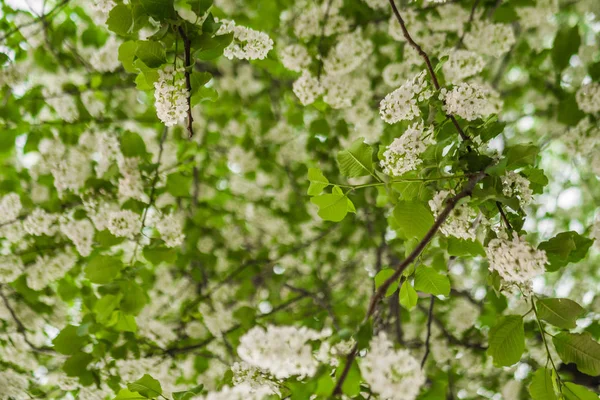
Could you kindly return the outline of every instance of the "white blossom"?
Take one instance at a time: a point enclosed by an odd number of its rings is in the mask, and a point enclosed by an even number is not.
[[[368,383],[372,391],[378,394],[382,400],[414,400],[419,393],[421,387],[425,382],[425,377],[419,363],[411,354],[407,349],[394,349],[393,345],[384,332],[381,332],[371,340],[369,349],[366,356],[360,360],[359,365],[364,380]]]
[[[299,44],[293,44],[285,47],[279,53],[281,61],[285,68],[296,72],[300,72],[308,66],[311,62],[311,58],[306,48]]]
[[[444,109],[447,114],[452,114],[457,115],[469,121],[471,121],[479,118],[483,118],[500,111],[502,104],[498,93],[490,87],[477,83],[459,83],[449,91],[442,89],[439,97],[444,100],[445,104]]]
[[[52,256],[46,255],[38,256],[35,263],[27,268],[27,286],[34,290],[40,290],[55,281],[62,278],[75,264],[77,260],[76,256],[69,251],[65,251]]]
[[[252,60],[259,59],[264,59],[273,47],[273,40],[265,33],[241,26],[237,26],[233,20],[221,20],[222,24],[216,34],[221,35],[233,32],[234,38],[232,42],[224,51],[223,55],[230,60],[235,58]]]
[[[40,208],[36,208],[26,217],[23,223],[23,227],[26,233],[31,235],[38,236],[45,235],[50,236],[54,234],[56,230],[54,224],[57,220],[58,215],[49,213],[44,210]]]
[[[503,177],[502,175],[503,194],[508,197],[518,197],[520,205],[523,208],[531,203],[533,195],[529,180],[520,174],[513,171],[507,171]]]
[[[527,242],[524,236],[519,237],[518,233],[514,232],[512,241],[507,238],[497,238],[490,241],[486,249],[486,253],[490,264],[489,271],[497,271],[500,276],[505,282],[519,284],[528,283],[535,277],[545,272],[545,265],[548,261],[545,251],[536,249]]]
[[[447,236],[452,236],[463,239],[475,239],[475,230],[473,226],[473,221],[476,216],[476,212],[465,203],[464,203],[454,208],[444,223],[440,228],[440,231]],[[454,190],[442,190],[435,194],[432,200],[429,201],[429,205],[435,217],[439,215],[445,207],[445,202],[449,197],[454,196]]]
[[[467,299],[459,298],[452,303],[452,307],[449,312],[447,322],[449,327],[460,337],[466,331],[474,326],[479,316],[480,310],[477,306]]]
[[[395,139],[386,149],[383,154],[384,159],[379,162],[385,173],[391,176],[400,176],[409,171],[415,170],[417,166],[423,162],[420,156],[427,148],[427,146],[434,143],[433,136],[433,127],[424,128],[422,120],[409,126],[402,136]]]
[[[142,224],[140,219],[140,215],[130,210],[119,210],[119,211],[108,212],[108,219],[107,228],[114,236],[121,237],[127,237],[131,238],[141,230]]]
[[[314,102],[324,91],[323,87],[317,78],[312,76],[306,69],[302,74],[293,84],[293,91],[303,105],[308,105]]]
[[[490,23],[486,21],[475,21],[471,29],[464,37],[464,43],[467,49],[478,52],[481,54],[495,57],[499,57],[508,52],[515,42],[515,36],[512,26],[507,24],[494,23]]]
[[[281,326],[274,326],[270,325],[266,329],[256,326],[249,330],[245,335],[240,338],[240,344],[237,351],[241,359],[249,364],[265,371],[278,379],[283,379],[293,376],[297,376],[301,379],[315,374],[318,364],[312,353],[309,341],[319,340],[330,335],[330,331],[319,332],[305,327]]]
[[[72,241],[81,256],[86,257],[90,255],[92,248],[95,231],[93,224],[87,219],[81,219],[79,220],[66,220],[61,222],[60,229],[63,234]]]
[[[477,74],[483,70],[485,66],[485,63],[482,57],[473,51],[463,50],[454,50],[450,55],[448,59],[443,65],[444,75],[447,81],[453,84],[457,84],[467,78]]]
[[[90,59],[90,63],[96,71],[105,72],[112,72],[119,68],[121,64],[118,58],[119,53],[118,50],[121,43],[115,36],[110,36],[102,47],[92,53]]]
[[[422,115],[418,106],[418,102],[428,99],[433,95],[433,91],[428,88],[428,83],[426,79],[426,71],[422,71],[412,79],[406,80],[404,84],[394,91],[388,94],[380,103],[380,116],[387,123],[392,124],[404,120],[411,120]]]
[[[0,400],[23,400],[31,398],[27,391],[29,384],[28,377],[11,369],[6,369],[0,372],[0,385],[1,391],[0,396]]]
[[[576,101],[580,110],[586,113],[592,114],[600,112],[600,83],[596,82],[592,82],[582,86],[576,93]]]
[[[161,238],[165,243],[167,247],[176,247],[181,245],[185,238],[183,231],[183,223],[181,215],[169,214],[165,214],[156,219],[155,224],[156,228],[161,236]]]
[[[105,14],[108,14],[110,11],[116,4],[113,0],[93,0],[91,5],[92,9],[100,11]]]
[[[19,195],[15,193],[10,193],[0,198],[0,225],[16,220],[22,208],[22,206]]]
[[[363,38],[362,31],[360,28],[350,33],[342,34],[336,43],[330,50],[323,62],[324,70],[330,75],[344,75],[354,70],[363,63],[373,50],[373,43],[368,39]]]
[[[262,400],[267,396],[272,394],[271,388],[267,386],[263,387],[253,387],[247,384],[242,384],[232,387],[228,386],[224,386],[219,392],[210,392],[204,396],[198,396],[194,397],[194,400]]]
[[[175,71],[172,65],[168,65],[162,69],[159,69],[159,79],[154,83],[155,91],[155,105],[158,118],[167,126],[174,126],[180,121],[184,119],[189,109],[187,101],[188,93],[184,78],[180,71]]]
[[[2,255],[0,258],[0,283],[9,283],[15,280],[22,274],[24,266],[21,258],[17,256],[13,255]]]

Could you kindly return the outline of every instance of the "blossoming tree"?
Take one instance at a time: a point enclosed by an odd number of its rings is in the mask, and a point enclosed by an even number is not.
[[[600,5],[597,0],[5,0],[0,8],[0,399],[171,399],[364,399],[398,400],[431,399],[599,399],[600,382],[600,218],[596,216],[600,202]]]

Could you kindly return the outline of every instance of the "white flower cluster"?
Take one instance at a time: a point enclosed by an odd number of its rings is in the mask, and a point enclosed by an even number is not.
[[[520,205],[523,208],[530,204],[534,193],[530,187],[530,181],[520,174],[513,171],[507,171],[503,177],[501,178],[503,186],[503,194],[508,197],[518,197]]]
[[[215,35],[221,35],[233,32],[234,38],[232,42],[224,51],[223,55],[227,58],[231,60],[235,58],[252,60],[259,59],[264,59],[273,47],[273,40],[265,33],[241,26],[237,26],[233,20],[220,20],[222,24]]]
[[[359,365],[363,378],[369,385],[371,390],[379,394],[381,399],[392,400],[414,400],[419,393],[421,387],[425,382],[425,376],[422,371],[418,362],[407,349],[394,349],[393,345],[384,332],[380,332],[378,336],[374,337],[371,341],[369,350],[365,357],[361,359]]]
[[[234,310],[225,306],[223,303],[215,301],[212,308],[208,305],[203,303],[199,305],[198,309],[202,315],[204,324],[211,334],[216,337],[222,337],[224,333],[235,325],[235,320],[233,316]]]
[[[224,386],[219,392],[210,392],[205,396],[194,397],[195,400],[262,400],[267,396],[273,394],[269,386],[255,388],[248,384],[242,384],[232,387],[228,386]]]
[[[113,0],[93,0],[91,5],[92,9],[97,10],[103,13],[108,14],[110,11],[116,4]]]
[[[308,105],[314,102],[320,95],[324,93],[324,89],[317,78],[312,76],[309,72],[305,70],[300,77],[293,84],[293,91],[303,105]]]
[[[428,83],[426,79],[426,71],[422,71],[412,79],[407,80],[404,84],[394,91],[388,94],[380,103],[380,116],[387,123],[392,124],[404,120],[411,120],[422,115],[418,106],[418,102],[428,99],[433,95],[433,91],[428,87]]]
[[[29,385],[29,381],[25,375],[18,373],[11,369],[0,371],[0,386],[2,389],[2,393],[0,393],[0,400],[8,400],[13,399],[18,400],[29,399],[30,395],[26,392]]]
[[[588,117],[579,121],[577,125],[568,129],[563,138],[563,142],[566,146],[570,154],[587,158],[592,170],[596,175],[600,176],[600,142],[597,137],[600,137],[600,125],[594,122]]]
[[[445,102],[444,111],[448,114],[458,115],[466,120],[471,121],[479,118],[483,118],[495,113],[499,112],[502,106],[502,102],[498,93],[490,87],[477,83],[460,83],[448,91],[444,87],[440,93],[440,99]]]
[[[411,66],[410,64],[403,62],[401,63],[393,63],[389,64],[384,68],[382,73],[382,77],[386,85],[393,87],[401,86],[410,74]]]
[[[331,335],[331,331],[327,330],[320,332],[305,327],[283,326],[274,326],[270,325],[266,329],[256,326],[249,330],[245,335],[240,338],[240,344],[237,350],[238,354],[243,361],[268,373],[278,379],[284,379],[293,376],[297,376],[301,379],[315,374],[318,364],[312,353],[312,348],[308,342],[325,338]]]
[[[434,143],[433,136],[433,127],[430,126],[425,129],[422,121],[413,124],[405,131],[403,135],[395,139],[386,149],[383,154],[384,159],[379,162],[385,173],[391,176],[400,176],[409,171],[415,170],[417,166],[423,162],[420,156],[427,148],[427,146]]]
[[[44,87],[41,94],[44,96],[46,103],[54,109],[59,118],[67,122],[75,122],[79,117],[79,111],[77,107],[77,103],[74,96],[65,96],[58,90]]]
[[[271,380],[259,369],[244,362],[235,362],[231,369],[233,373],[232,382],[235,386],[244,385],[249,385],[256,391],[264,392],[268,388],[270,388],[270,395],[280,395],[279,389],[276,383]]]
[[[5,283],[9,283],[15,280],[23,271],[23,262],[20,257],[13,255],[4,255],[0,257],[0,284]]]
[[[368,39],[363,38],[362,31],[360,28],[350,33],[340,35],[336,43],[330,50],[323,62],[323,66],[328,75],[333,75],[337,76],[347,74],[355,69],[362,64],[365,60],[373,51],[373,43]]]
[[[311,58],[307,50],[303,45],[297,44],[293,44],[285,47],[279,53],[281,61],[285,68],[296,72],[300,72],[308,66],[311,62]]]
[[[545,272],[545,265],[548,261],[545,251],[536,249],[527,242],[524,236],[519,237],[517,233],[513,233],[513,239],[503,238],[497,238],[490,241],[486,249],[486,253],[490,264],[489,271],[497,271],[500,276],[505,282],[519,284],[528,283],[535,277]]]
[[[582,86],[576,93],[576,101],[580,110],[586,113],[592,114],[600,112],[600,83],[596,82],[592,82]]]
[[[375,10],[379,10],[387,8],[389,4],[388,0],[363,0],[369,7]]]
[[[475,323],[479,317],[480,309],[469,300],[462,298],[458,298],[453,303],[447,319],[448,326],[460,337],[466,331],[475,325]]]
[[[515,42],[515,36],[511,25],[505,24],[477,21],[473,23],[471,31],[466,34],[464,38],[464,45],[470,50],[478,52],[481,54],[495,57],[499,57],[508,52]]]
[[[168,65],[159,71],[159,79],[154,83],[155,91],[155,105],[158,118],[167,126],[174,126],[180,121],[184,119],[189,109],[187,99],[189,94],[185,84],[185,80],[183,76],[174,69],[172,65]]]
[[[142,224],[140,215],[130,210],[119,210],[117,211],[113,211],[108,213],[107,229],[116,237],[126,237],[131,238],[141,231]]]
[[[90,59],[90,63],[96,71],[105,72],[114,72],[121,64],[118,58],[119,53],[118,50],[121,43],[117,40],[115,36],[110,36],[107,40],[104,46],[92,53]]]
[[[185,236],[183,233],[183,222],[180,215],[170,214],[161,215],[154,224],[166,246],[171,248],[179,246],[183,243]]]
[[[10,193],[0,198],[0,224],[4,224],[16,220],[22,208],[22,206],[19,195],[15,193]]]
[[[93,224],[87,219],[81,219],[79,220],[66,220],[61,222],[60,227],[61,232],[69,239],[73,242],[77,250],[82,257],[86,257],[90,255],[92,248],[95,231]]]
[[[452,236],[463,239],[475,239],[475,230],[473,226],[473,221],[476,216],[476,212],[465,203],[455,207],[445,222],[440,228],[440,231],[447,236]],[[432,200],[429,201],[429,205],[435,217],[439,215],[445,207],[445,202],[447,199],[455,194],[453,190],[442,190],[435,194]]]
[[[144,191],[143,183],[141,173],[139,167],[139,158],[135,157],[123,157],[120,153],[118,156],[118,164],[120,172],[122,176],[119,178],[118,187],[119,201],[122,203],[129,199],[135,199],[143,202],[147,202],[147,196]]]
[[[323,0],[318,4],[314,4],[318,2],[308,1],[303,3],[307,6],[294,16],[294,20],[289,22],[294,26],[294,34],[301,39],[309,39],[315,36],[320,36],[322,31],[325,36],[331,36],[338,33],[347,32],[349,29],[349,22],[344,16],[340,15],[340,10],[343,4],[343,0]],[[324,30],[322,25],[323,21],[326,21]]]
[[[448,60],[443,65],[443,69],[444,75],[447,81],[453,84],[457,84],[461,82],[466,78],[470,77],[479,73],[484,69],[485,63],[482,57],[473,51],[459,49],[454,51],[450,54]]]
[[[40,290],[42,289],[51,283],[61,278],[75,265],[77,258],[75,255],[66,251],[65,252],[61,252],[51,257],[47,255],[42,256],[38,256],[35,263],[27,268],[27,286],[34,290]]]
[[[36,208],[27,216],[23,222],[23,228],[27,234],[35,236],[43,236],[41,235],[51,236],[55,234],[56,230],[56,226],[54,225],[58,218],[58,215],[46,212],[46,211],[40,208]]]

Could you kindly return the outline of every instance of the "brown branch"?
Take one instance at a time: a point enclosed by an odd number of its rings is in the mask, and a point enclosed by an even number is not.
[[[68,4],[70,0],[64,0],[59,3],[47,13],[40,16],[39,18],[15,27],[7,32],[4,36],[0,37],[0,42],[2,42],[12,35],[17,32],[21,29],[41,22],[45,22],[46,19],[56,12],[60,10],[60,9]]]
[[[319,54],[319,63],[318,67],[317,78],[320,78],[324,64],[323,62],[323,58],[322,43],[325,35],[326,27],[328,20],[331,6],[333,1],[329,0],[328,1],[321,29],[321,32],[317,46]]]
[[[188,91],[187,102],[188,106],[187,115],[187,126],[188,134],[190,138],[194,136],[193,125],[193,121],[191,101],[192,92],[191,79],[192,60],[191,59],[191,41],[187,35],[183,26],[179,26],[178,30],[184,44],[185,62],[185,71],[184,73],[186,82],[186,86]]]
[[[428,312],[427,333],[425,344],[425,352],[421,362],[421,368],[422,370],[430,353],[431,326],[434,315],[433,316],[433,311],[435,300],[435,296],[430,295],[430,303]]]
[[[439,229],[457,205],[461,199],[470,196],[475,186],[486,175],[482,170],[471,177],[461,192],[447,201],[446,206],[438,216],[433,225],[414,249],[397,268],[392,276],[385,281],[372,296],[368,310],[363,321],[364,324],[375,312],[377,304],[383,297],[389,287],[392,283],[397,281],[404,271],[422,252],[433,238]],[[356,344],[346,357],[346,364],[342,373],[339,378],[333,391],[333,395],[340,394],[342,386],[349,372],[351,365],[355,358],[357,353],[358,348]]]
[[[394,14],[400,25],[404,36],[407,41],[418,53],[425,63],[429,74],[436,90],[440,90],[441,88],[430,59],[426,52],[414,41],[407,29],[404,21],[396,5],[394,0],[388,0],[391,6]],[[469,141],[470,139],[462,129],[453,115],[448,115],[459,134],[464,141]]]
[[[509,221],[505,212],[500,202],[498,201],[496,201],[496,205],[500,213],[502,219],[504,223],[509,230],[509,231],[513,231],[513,228]]]
[[[469,18],[457,43],[455,46],[455,50],[461,47],[463,43],[465,35],[470,28],[474,19],[475,11],[480,1],[481,0],[475,0],[471,9],[470,13]]]

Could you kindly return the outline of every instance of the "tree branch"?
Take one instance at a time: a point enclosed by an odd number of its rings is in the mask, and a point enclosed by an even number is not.
[[[485,175],[485,171],[482,171],[472,176],[464,187],[462,191],[452,198],[448,200],[446,206],[438,216],[433,225],[411,253],[406,258],[397,268],[392,276],[385,281],[372,296],[368,310],[363,321],[364,324],[374,313],[377,305],[386,292],[388,288],[392,283],[397,281],[403,272],[421,253],[433,238],[439,229],[457,205],[460,200],[471,195],[472,191],[476,185]],[[339,378],[333,391],[333,395],[340,394],[342,386],[349,372],[351,365],[355,358],[357,353],[358,348],[356,344],[346,358],[346,364],[342,373]]]
[[[421,368],[422,370],[430,353],[431,326],[433,318],[433,311],[435,300],[435,296],[430,295],[430,303],[428,312],[427,333],[425,344],[425,352],[423,358],[421,362]]]
[[[418,53],[423,59],[434,86],[436,90],[440,90],[441,88],[430,59],[426,52],[414,41],[407,29],[404,21],[396,5],[394,0],[388,0],[391,6],[394,14],[400,24],[403,34],[407,41]],[[459,134],[464,141],[469,141],[470,139],[462,129],[453,115],[448,115]]]
[[[186,82],[186,86],[188,91],[187,102],[188,106],[187,115],[187,126],[188,134],[190,138],[194,136],[193,125],[193,121],[191,101],[192,92],[191,79],[191,70],[192,66],[191,53],[191,42],[185,31],[184,26],[179,26],[178,30],[184,44],[185,64],[185,71],[184,73]]]

